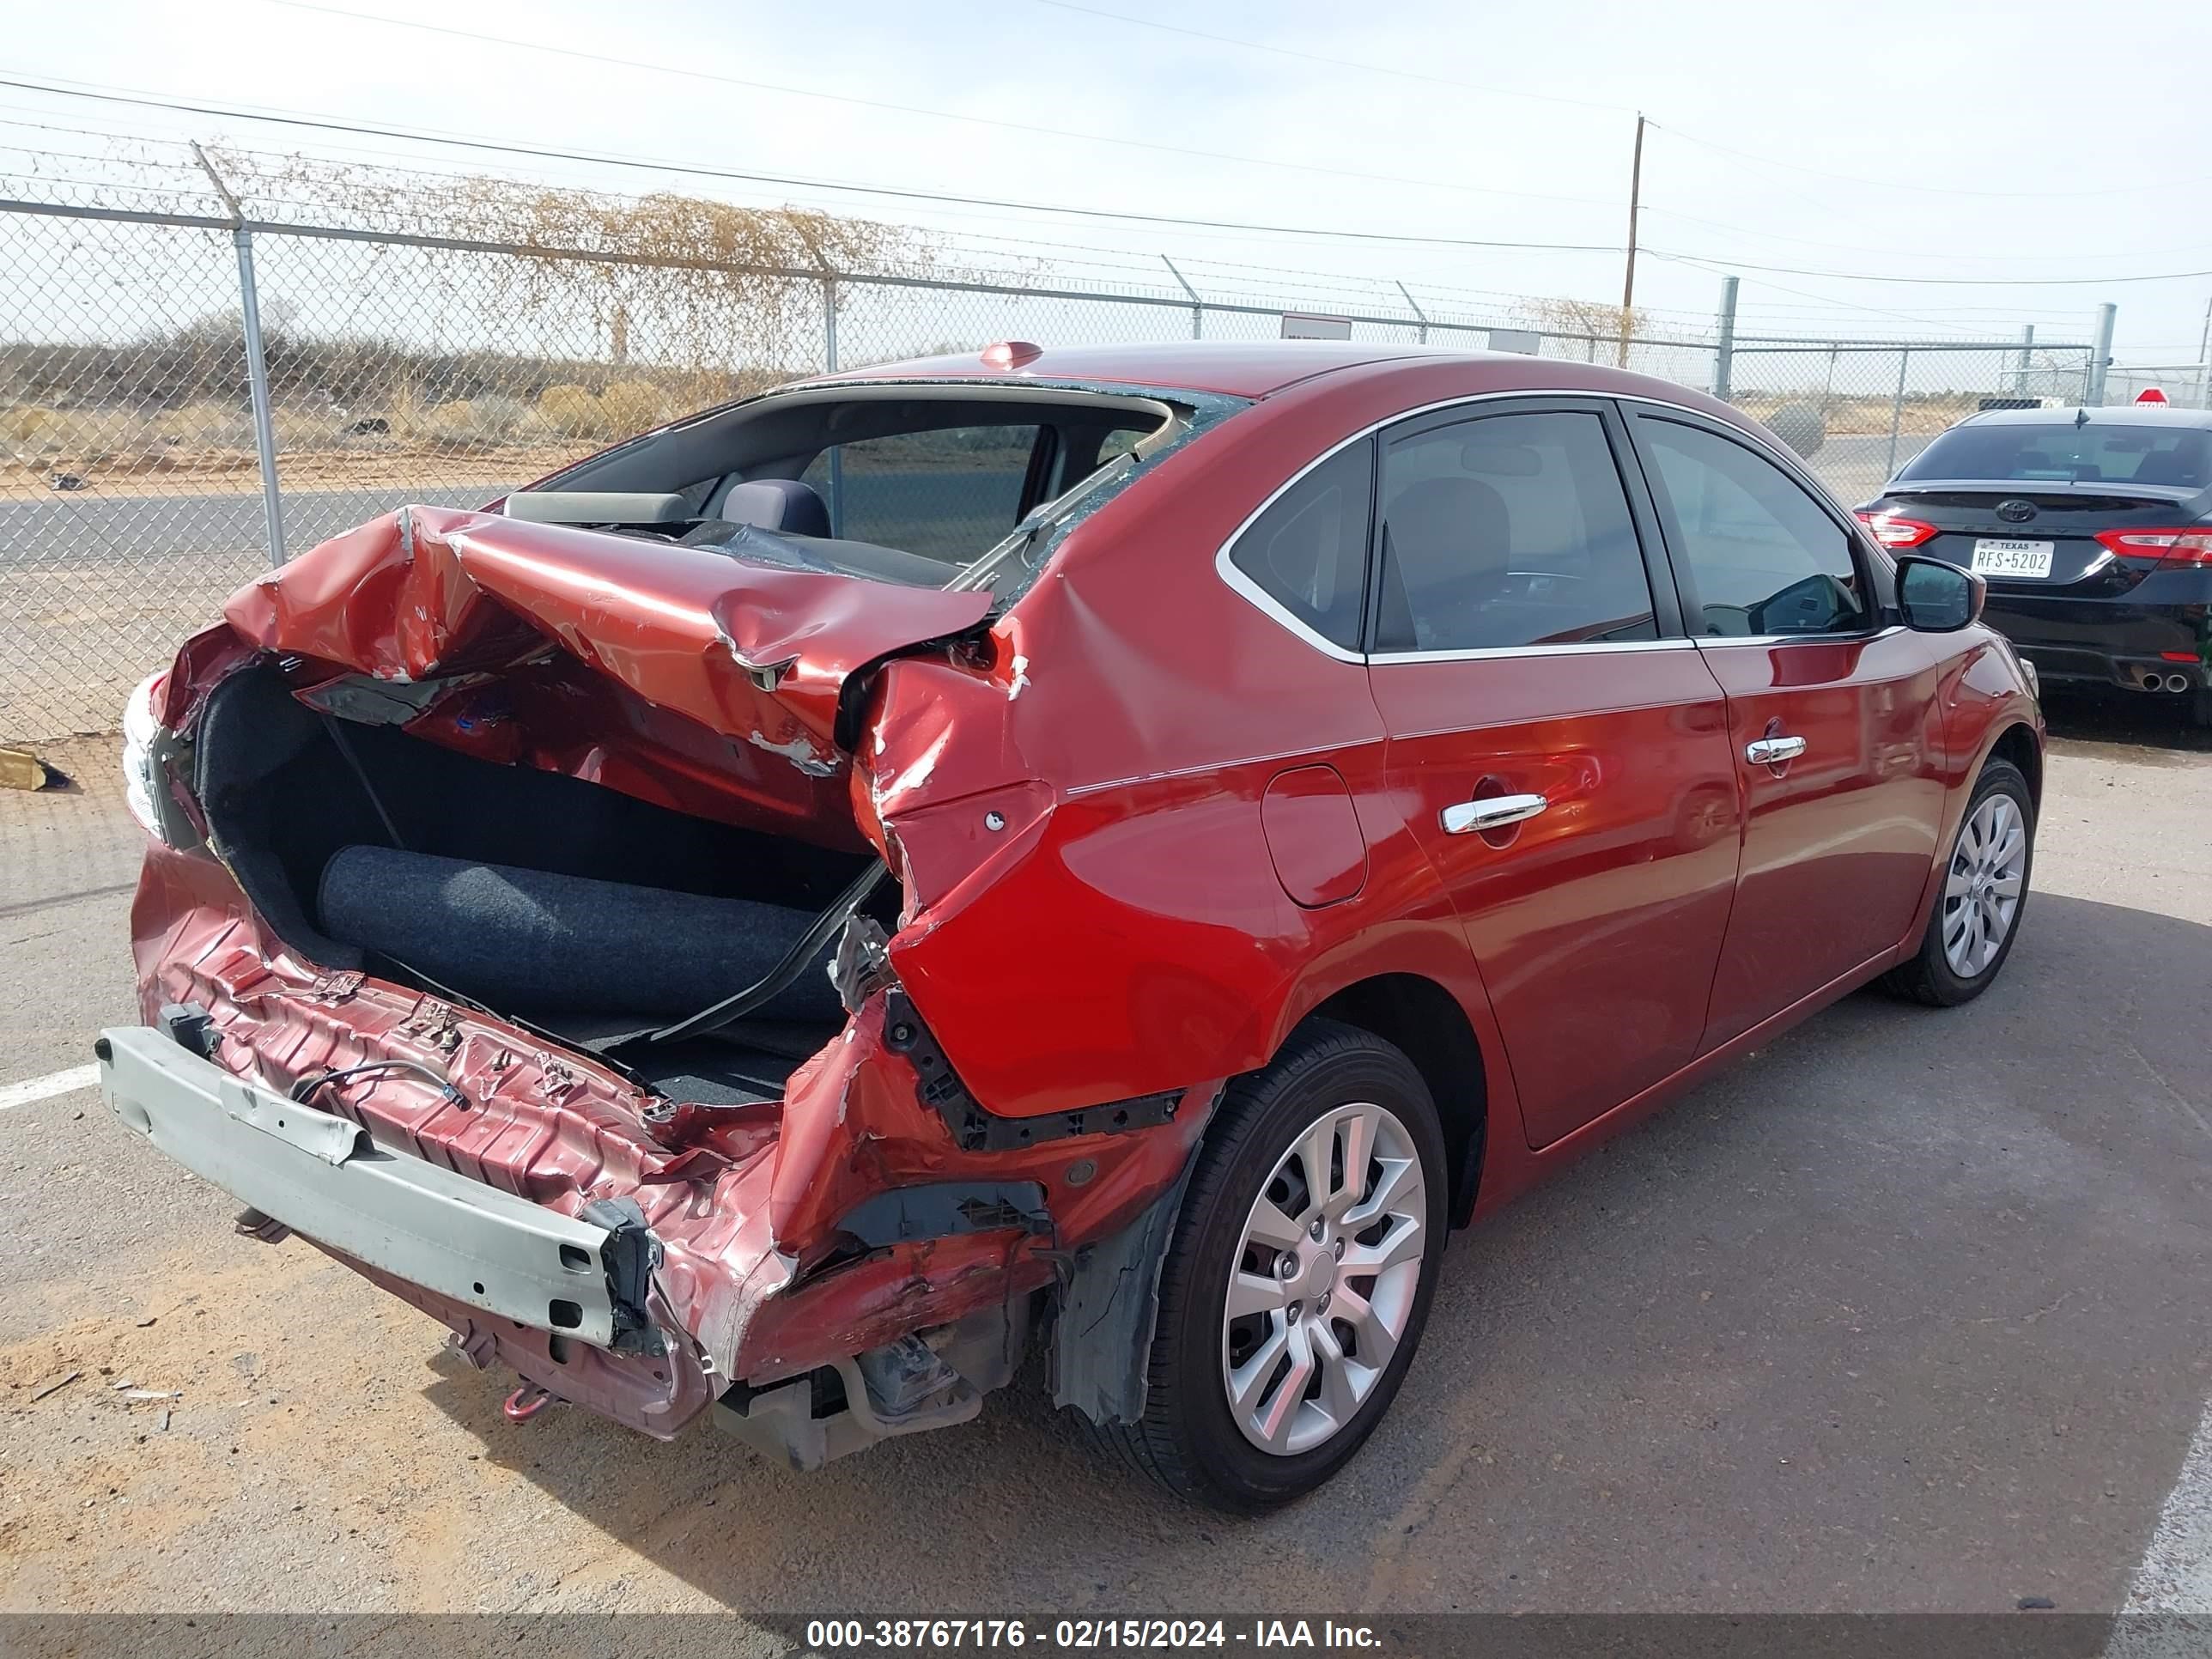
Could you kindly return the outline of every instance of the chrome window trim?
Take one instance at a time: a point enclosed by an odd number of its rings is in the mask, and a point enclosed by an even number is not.
[[[1227,537],[1214,556],[1215,570],[1224,584],[1279,625],[1322,655],[1344,664],[1390,664],[1559,653],[1592,653],[1695,644],[1695,637],[1640,641],[1364,653],[1339,646],[1303,622],[1233,563],[1232,549],[1262,514],[1312,471],[1347,448],[1398,424],[1453,409],[1504,400],[1538,401],[1558,398],[1644,404],[1714,422],[1710,411],[1648,395],[1569,387],[1526,388],[1463,395],[1398,411],[1347,435],[1305,463],[1267,495]],[[1809,480],[1780,447],[1749,434],[1731,433],[1770,452],[1801,484]]]
[[[1737,647],[1802,643],[1870,642],[1908,631],[1903,624],[1891,623],[1872,630],[1866,630],[1736,636],[1712,635],[1693,635],[1683,641],[1704,649]]]
[[[1419,663],[1546,656],[1590,655],[1659,650],[1694,649],[1698,641],[1686,636],[1636,641],[1543,643],[1516,647],[1401,651],[1372,653],[1366,659],[1371,667]]]
[[[1231,561],[1230,554],[1237,541],[1267,507],[1310,471],[1356,440],[1352,440],[1317,459],[1280,489],[1234,532],[1217,555],[1215,568],[1225,584],[1260,611],[1314,649],[1340,662],[1358,665],[1367,660],[1364,653],[1342,647],[1316,631],[1270,595]]]

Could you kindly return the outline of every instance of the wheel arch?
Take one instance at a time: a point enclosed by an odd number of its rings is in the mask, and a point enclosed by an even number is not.
[[[2043,782],[2044,757],[2042,745],[2032,726],[2025,721],[2015,721],[2002,727],[1984,756],[1983,765],[1991,759],[2008,760],[2021,772],[2027,783],[2031,801],[2039,811]]]
[[[1475,1029],[1456,997],[1441,983],[1419,974],[1395,972],[1374,975],[1337,989],[1310,1010],[1292,1030],[1317,1018],[1354,1026],[1401,1049],[1420,1073],[1437,1107],[1447,1146],[1451,1224],[1463,1227],[1472,1213],[1480,1177],[1490,1104],[1486,1071]]]

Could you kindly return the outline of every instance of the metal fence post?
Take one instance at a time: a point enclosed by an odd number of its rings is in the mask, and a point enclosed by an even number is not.
[[[246,227],[241,206],[199,143],[193,142],[189,146],[197,163],[207,175],[230,216],[239,276],[241,327],[264,503],[267,550],[272,568],[283,565],[287,558],[282,505],[277,475],[270,393],[260,316],[251,233]]]
[[[232,231],[238,262],[245,351],[264,504],[268,552],[272,567],[283,565],[287,557],[269,380],[259,312],[251,233],[241,224]]]
[[[1425,313],[1401,282],[1398,282],[1395,284],[1418,320],[1418,343],[1426,343],[1428,340],[1428,321]]]
[[[1740,279],[1733,274],[1723,277],[1718,325],[1714,375],[1713,397],[1724,403],[1731,400],[1733,362]]]
[[[2084,404],[2090,406],[2100,406],[2105,401],[2106,374],[2111,363],[2117,307],[2108,301],[2100,306],[2091,356],[2085,374]]]
[[[1162,260],[1192,301],[1192,338],[1202,338],[1203,301],[1199,294],[1187,281],[1168,257],[1163,254]]]
[[[2022,325],[2021,342],[2017,365],[2016,395],[2027,396],[2032,371],[2032,357],[2035,331],[2033,324]]]
[[[1884,476],[1886,479],[1895,474],[1902,406],[1905,392],[1907,369],[1911,354],[1909,348],[1901,348],[1899,351],[1899,366],[1893,401],[1888,438],[1888,447]]]
[[[838,335],[837,284],[833,278],[823,282],[825,370],[830,374],[836,374],[840,368]],[[832,445],[828,451],[828,511],[832,538],[842,536],[842,445]]]

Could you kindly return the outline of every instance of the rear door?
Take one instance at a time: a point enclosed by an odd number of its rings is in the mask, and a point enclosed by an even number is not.
[[[1387,781],[1446,887],[1467,932],[1503,1035],[1530,1144],[1547,1145],[1662,1079],[1696,1054],[1736,873],[1738,807],[1722,694],[1697,648],[1683,636],[1648,503],[1625,484],[1626,432],[1616,408],[1592,400],[1486,400],[1414,420],[1383,434],[1378,469],[1378,543],[1370,681],[1387,729]]]
[[[1943,797],[1938,675],[1944,636],[1913,634],[1889,622],[1886,577],[1849,518],[1767,452],[1726,426],[1673,410],[1638,404],[1630,421],[1670,550],[1681,607],[1702,656],[1727,696],[1731,769],[1744,816],[1741,879],[1712,989],[1704,1046],[1723,1042],[1899,945],[1910,927],[1934,856]]]

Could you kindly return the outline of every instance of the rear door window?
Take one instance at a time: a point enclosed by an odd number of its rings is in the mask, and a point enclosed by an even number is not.
[[[1634,423],[1648,463],[1647,474],[1668,529],[1677,568],[1695,597],[1691,631],[1709,635],[1746,636],[1835,633],[1865,627],[1869,615],[1849,533],[1809,493],[1775,465],[1746,446],[1697,426],[1641,414]]]
[[[1383,463],[1382,566],[1376,647],[1379,652],[1454,651],[1650,640],[1658,636],[1650,586],[1624,487],[1599,413],[1552,410],[1489,416],[1425,430],[1390,443]]]
[[[2191,427],[2054,421],[1961,426],[1941,434],[1898,475],[1901,480],[1998,481],[2025,483],[2123,483],[2198,490],[2212,486],[2212,432]]]
[[[1040,428],[1025,424],[959,427],[852,441],[822,451],[801,476],[829,505],[837,535],[959,563],[973,559],[1011,532],[1019,517],[1024,482]]]

